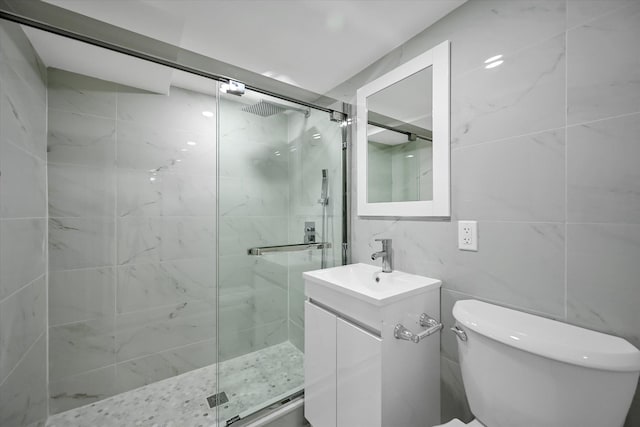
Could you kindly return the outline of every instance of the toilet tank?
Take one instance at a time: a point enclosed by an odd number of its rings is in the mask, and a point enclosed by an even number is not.
[[[623,339],[529,314],[474,300],[461,300],[454,305],[453,314],[459,327],[466,333],[466,341],[458,338],[459,359],[466,393],[472,412],[478,420],[488,427],[622,427],[631,403],[640,371],[640,351]]]

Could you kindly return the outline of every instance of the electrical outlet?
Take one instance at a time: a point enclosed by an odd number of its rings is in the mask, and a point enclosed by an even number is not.
[[[478,238],[477,221],[458,221],[458,247],[460,250],[473,251],[478,251]]]

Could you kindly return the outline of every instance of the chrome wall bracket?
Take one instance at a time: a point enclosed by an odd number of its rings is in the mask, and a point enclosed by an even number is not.
[[[401,324],[397,324],[394,329],[394,337],[398,339],[410,341],[418,343],[425,338],[441,330],[444,326],[439,322],[425,313],[420,316],[420,326],[428,328],[427,329],[416,334],[412,332]]]

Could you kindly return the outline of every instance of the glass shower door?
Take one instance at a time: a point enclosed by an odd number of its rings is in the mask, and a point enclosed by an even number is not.
[[[221,401],[218,412],[219,425],[247,416],[301,391],[303,386],[304,317],[303,312],[304,291],[302,272],[341,264],[342,211],[341,132],[340,123],[330,121],[329,114],[248,91],[242,97],[220,93],[219,110],[218,321],[218,391]]]

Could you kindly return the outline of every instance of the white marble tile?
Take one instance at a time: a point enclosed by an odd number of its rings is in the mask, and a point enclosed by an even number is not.
[[[139,263],[167,261],[180,259],[197,258],[208,258],[214,261],[215,251],[215,217],[131,217],[118,218],[118,265]]]
[[[170,95],[155,94],[131,88],[120,86],[118,90],[117,101],[117,112],[119,120],[132,121],[142,125],[157,126],[161,123],[163,129],[178,129],[193,132],[210,134],[215,132],[216,116],[216,102],[215,97],[175,87],[170,87]],[[214,113],[213,117],[203,117],[203,111],[209,111]]]
[[[270,182],[286,182],[288,177],[288,155],[292,147],[284,141],[277,145],[263,143],[258,137],[230,138],[226,139],[222,135],[220,143],[220,177],[250,177],[257,180],[266,180]],[[248,114],[240,112],[236,114]]]
[[[114,119],[116,116],[116,94],[117,84],[54,68],[48,68],[48,106],[53,109]]]
[[[46,163],[42,160],[9,143],[7,139],[1,139],[0,144],[0,168],[2,175],[0,185],[0,218],[37,217],[46,217]]]
[[[295,242],[289,242],[287,232],[287,216],[242,217],[227,216],[219,218],[219,235],[220,254],[225,256],[236,255],[246,255],[248,248],[255,247],[276,245],[280,245]],[[303,243],[301,239],[299,243]]]
[[[248,284],[230,289],[221,290],[219,295],[218,318],[220,324],[224,325],[225,333],[229,333],[253,328],[264,324],[288,319],[287,308],[287,292],[277,285],[270,285],[252,286]]]
[[[451,142],[453,147],[457,147],[512,137],[560,127],[565,125],[565,39],[564,34],[513,54],[504,56],[504,64],[490,69],[480,68],[453,79],[451,85]]]
[[[163,172],[118,170],[118,208],[120,216],[138,215],[149,216],[213,216],[216,212],[216,176],[192,175],[187,175]]]
[[[53,217],[98,217],[113,216],[115,211],[115,174],[113,169],[105,169],[91,166],[89,167],[72,165],[48,164],[48,191],[49,215]]]
[[[277,344],[286,342],[288,333],[288,321],[284,320],[266,324],[259,325],[254,328],[238,331],[227,332],[221,328],[219,340],[219,361],[224,361]]]
[[[0,426],[24,426],[47,419],[47,407],[46,403],[47,397],[46,360],[46,337],[44,333],[31,348],[13,372],[0,386]]]
[[[638,262],[638,253],[640,253],[640,225],[590,224],[568,224],[567,269],[567,299],[568,321],[589,328],[621,336],[631,341],[636,347],[640,347],[640,312],[637,308],[637,303],[640,299],[640,288],[637,281],[640,276],[640,266]]]
[[[116,315],[116,327],[117,361],[120,362],[149,355],[176,347],[187,345],[215,337],[216,329],[216,321],[215,304],[210,302],[186,302],[166,307],[137,312]]]
[[[567,81],[568,123],[573,124],[640,111],[640,56],[631,52],[637,52],[637,42],[640,37],[640,3],[635,1],[626,6],[567,32],[567,41],[569,48],[567,60]]]
[[[46,310],[46,282],[44,275],[15,294],[0,303],[0,384],[5,379],[36,340],[45,332],[46,324],[45,314]]]
[[[110,266],[114,264],[115,250],[115,237],[114,222],[112,218],[105,217],[101,218],[50,218],[49,223],[49,271],[56,271],[85,268]]]
[[[75,164],[79,165],[105,167],[112,167],[115,162],[115,120],[80,114],[50,108],[48,118],[48,163]]]
[[[9,67],[13,73],[21,78],[37,96],[44,106],[47,101],[46,86],[47,72],[43,64],[20,25],[4,20],[0,28],[0,67]]]
[[[452,151],[452,204],[457,217],[481,220],[530,221],[565,221],[565,133],[563,129],[486,144],[481,144]]]
[[[117,295],[118,301],[117,312],[123,313],[174,304],[178,302],[193,301],[215,301],[216,290],[215,285],[215,260],[203,258],[171,261],[160,263],[153,263],[129,265],[118,267]]]
[[[484,0],[480,1],[469,1],[401,46],[395,49],[325,95],[349,102],[353,102],[356,89],[445,40],[451,40],[451,61],[452,75],[455,76],[475,68],[484,66],[484,61],[490,57],[500,54],[507,55],[562,33],[565,28],[565,1],[551,0],[544,1],[534,0]]]
[[[64,378],[60,380],[50,382],[49,387],[49,406],[50,414],[55,414],[105,399],[116,394],[115,380],[116,376],[115,371],[115,364],[107,367]]]
[[[640,145],[637,140],[640,135],[640,114],[568,127],[568,159],[567,174],[568,220],[572,222],[601,222],[640,223],[640,169],[637,164],[640,157]]]
[[[18,219],[14,220],[0,220],[0,301],[10,294],[36,279],[46,272],[46,254],[45,250],[46,234],[46,224],[44,219]]]
[[[450,266],[443,278],[446,288],[472,295],[478,295],[504,305],[541,312],[553,316],[564,316],[564,300],[565,296],[564,277],[565,265],[564,248],[565,242],[564,225],[553,223],[503,223],[479,222],[479,252],[455,251],[455,264]]]
[[[54,382],[78,374],[111,365],[115,363],[115,346],[113,317],[98,319],[56,326],[49,328],[49,381]]]
[[[45,99],[33,89],[9,67],[1,66],[7,64],[0,62],[0,82],[2,89],[0,97],[0,136],[4,139],[9,140],[23,149],[43,160],[46,158],[46,125],[47,119]],[[40,89],[44,88],[44,84],[40,82]]]
[[[113,317],[115,308],[115,273],[113,267],[104,267],[78,270],[51,272],[49,276],[49,326],[55,326],[67,323]]]
[[[160,127],[156,123],[152,125],[144,125],[139,123],[119,120],[117,124],[117,164],[119,168],[139,170],[146,170],[169,171],[187,174],[215,175],[216,165],[216,134],[212,132],[203,134]]]
[[[570,29],[578,25],[586,24],[594,19],[610,13],[622,7],[627,6],[637,0],[567,0],[567,28]]]
[[[459,364],[449,360],[445,357],[441,357],[441,381],[440,385],[441,397],[441,423],[449,422],[452,418],[457,418],[466,423],[470,422],[474,418],[467,401],[463,382]]]
[[[200,368],[214,364],[216,360],[216,340],[206,340],[201,342],[140,358],[117,364],[116,382],[119,393],[131,390]]]
[[[162,261],[190,258],[209,258],[212,262],[215,260],[216,238],[216,221],[214,216],[209,217],[203,216],[201,217],[166,217],[162,218],[161,223],[162,252],[161,257]]]
[[[156,262],[161,262],[161,225],[160,218],[156,217],[139,217],[132,216],[117,219],[117,263],[120,265],[137,263]]]
[[[290,321],[289,324],[289,335],[288,339],[296,348],[302,352],[304,351],[304,328],[294,322]]]
[[[287,215],[289,202],[289,192],[287,185],[276,185],[276,183],[259,180],[254,180],[250,178],[238,178],[220,177],[220,190],[219,199],[221,216],[280,216]]]

